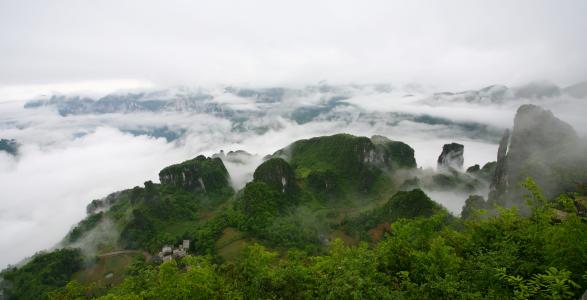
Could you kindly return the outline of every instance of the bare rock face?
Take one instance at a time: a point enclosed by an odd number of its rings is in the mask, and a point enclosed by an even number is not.
[[[409,169],[417,167],[416,161],[414,155],[414,149],[408,145],[400,141],[393,141],[383,136],[378,135],[374,135],[371,140],[374,145],[377,152],[381,153],[382,159],[386,165],[388,167],[392,170],[401,169]]]
[[[502,205],[522,202],[520,183],[527,177],[532,177],[543,190],[547,197],[553,197],[562,192],[572,190],[578,182],[583,182],[587,177],[587,154],[585,146],[578,137],[574,129],[568,124],[555,117],[552,112],[535,105],[521,105],[517,112],[514,121],[514,127],[511,134],[506,130],[499,146],[496,170],[491,184],[489,199]]]
[[[462,170],[464,161],[464,156],[463,158],[464,150],[464,145],[456,143],[449,144],[444,144],[442,152],[438,159],[437,169],[440,171],[455,170]]]
[[[482,168],[480,165],[476,164],[468,168],[467,167],[466,173],[489,182],[491,181],[494,175],[497,163],[496,161],[486,163]]]
[[[105,210],[113,204],[118,200],[121,193],[119,192],[115,192],[102,199],[98,199],[92,200],[92,202],[86,206],[86,213],[89,215],[97,213]]]
[[[334,134],[336,135],[316,137],[310,139],[298,140],[287,147],[277,151],[271,157],[285,159],[291,166],[295,173],[300,175],[300,180],[305,181],[315,191],[336,194],[345,198],[349,191],[357,191],[363,193],[371,193],[376,187],[375,183],[383,176],[389,176],[383,171],[391,173],[397,170],[415,168],[416,164],[414,156],[414,150],[407,144],[397,141],[393,141],[382,136],[375,136],[371,138],[354,136],[349,134]]]
[[[506,160],[506,156],[508,148],[510,136],[510,130],[506,129],[502,138],[499,145],[497,157],[497,162],[494,175],[493,176],[490,187],[490,199],[500,195],[504,193],[507,188],[507,183]]]
[[[3,151],[11,155],[15,156],[19,153],[18,152],[20,145],[16,140],[12,139],[0,139],[0,152]]]
[[[212,158],[217,158],[217,157],[223,160],[223,162],[229,162],[237,164],[244,164],[250,159],[254,157],[254,155],[249,153],[249,152],[242,150],[230,151],[226,154],[223,150],[219,150],[221,151],[217,153],[212,155]]]
[[[271,158],[260,165],[255,171],[253,176],[255,181],[260,181],[265,183],[272,188],[282,193],[295,193],[298,189],[294,172],[288,162],[280,158]]]
[[[230,177],[221,159],[219,158],[208,158],[201,155],[191,160],[164,168],[159,174],[160,182],[163,184],[180,188],[190,191],[199,192],[217,192],[230,187],[229,182]]]
[[[508,157],[514,160],[523,159],[538,151],[544,151],[550,148],[556,148],[557,146],[576,142],[578,137],[574,129],[568,124],[555,117],[552,112],[535,105],[522,105],[518,110],[514,120],[514,126],[508,151]]]

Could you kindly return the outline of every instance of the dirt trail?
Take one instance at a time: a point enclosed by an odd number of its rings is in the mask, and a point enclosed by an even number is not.
[[[119,250],[117,251],[116,251],[105,253],[98,255],[98,257],[105,257],[118,255],[125,254],[142,254],[147,260],[151,258],[151,254],[147,253],[149,252],[138,250]]]

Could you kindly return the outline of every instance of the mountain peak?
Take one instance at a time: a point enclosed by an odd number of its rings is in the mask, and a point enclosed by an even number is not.
[[[492,192],[489,199],[506,205],[507,200],[499,198],[515,196],[519,202],[520,183],[528,177],[532,177],[543,188],[546,195],[551,196],[555,195],[563,190],[573,190],[574,180],[583,180],[587,177],[583,170],[587,167],[584,153],[580,150],[579,139],[574,129],[568,124],[555,117],[553,113],[536,105],[527,104],[519,107],[514,120],[514,126],[510,136],[507,130],[499,146],[497,168],[492,184]],[[561,170],[565,170],[568,176],[561,176]]]

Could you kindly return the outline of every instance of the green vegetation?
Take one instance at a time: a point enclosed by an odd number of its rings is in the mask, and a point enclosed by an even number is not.
[[[450,191],[472,191],[495,170],[495,162],[461,172],[426,173],[415,171],[395,172],[415,168],[414,151],[408,145],[376,136],[371,139],[340,134],[295,142],[258,166],[251,182],[235,194],[229,183],[230,178],[221,160],[202,156],[164,169],[160,173],[161,185],[148,181],[143,186],[115,193],[102,200],[93,201],[88,209],[92,213],[69,233],[63,242],[71,244],[91,235],[100,253],[120,249],[136,249],[156,254],[165,245],[177,245],[183,238],[191,241],[188,256],[161,263],[127,255],[86,257],[87,265],[82,269],[82,254],[77,250],[61,250],[39,255],[19,268],[10,268],[3,272],[2,290],[9,299],[295,299],[575,299],[587,286],[587,188],[580,185],[577,193],[562,194],[555,198],[544,195],[532,178],[523,182],[527,193],[517,201],[529,204],[523,208],[504,208],[473,194],[467,199],[461,218],[454,217],[416,186],[433,187]],[[100,232],[111,230],[120,233],[115,240],[100,240]],[[403,179],[407,191],[398,191],[396,181]],[[422,178],[405,178],[424,173]]]
[[[329,170],[314,170],[309,173],[306,179],[306,186],[312,191],[319,194],[329,195],[336,196],[336,192],[339,190],[337,180],[337,176],[333,171]]]
[[[272,189],[287,195],[292,195],[296,193],[298,188],[296,182],[295,174],[293,170],[287,162],[281,158],[272,158],[259,165],[253,174],[254,181],[264,182],[266,184]]]
[[[240,252],[235,259],[221,263],[208,256],[189,257],[157,266],[144,265],[126,277],[123,283],[107,291],[101,299],[183,299],[187,298],[240,299],[519,299],[576,299],[587,286],[587,220],[571,212],[563,219],[553,223],[551,207],[560,205],[563,197],[556,202],[541,202],[544,198],[533,182],[527,181],[529,192],[526,198],[536,202],[531,215],[527,217],[520,215],[515,208],[498,208],[498,214],[481,218],[479,213],[466,220],[450,217],[444,210],[427,205],[426,196],[419,190],[397,195],[394,207],[413,211],[404,204],[416,202],[423,206],[421,211],[435,211],[429,215],[392,220],[389,232],[378,243],[349,246],[338,240],[331,242],[326,253],[316,255],[299,250],[275,251],[254,243],[230,243]],[[74,281],[50,295],[57,299],[85,299],[89,286]]]
[[[224,216],[220,212],[235,193],[228,183],[228,174],[221,160],[201,157],[161,170],[161,176],[167,180],[165,184],[157,184],[147,181],[143,187],[138,187],[111,194],[104,200],[94,200],[87,210],[92,211],[104,208],[104,212],[92,213],[82,221],[69,233],[64,242],[70,244],[96,229],[98,224],[105,222],[108,226],[92,238],[99,249],[140,249],[155,253],[165,244],[175,244],[181,240],[190,237],[194,239],[200,237],[202,241],[195,249],[204,253],[212,251],[215,236],[226,226],[225,222],[215,226],[215,219]],[[198,186],[203,181],[206,189],[194,189],[189,187]],[[213,216],[213,220],[203,219],[204,214]],[[184,172],[185,177],[175,172]],[[181,176],[181,183],[175,180]],[[118,232],[119,236],[111,237]]]
[[[370,139],[375,145],[378,150],[383,153],[383,155],[386,165],[392,169],[398,169],[405,168],[409,169],[417,167],[416,161],[414,155],[414,149],[408,145],[402,142],[398,141],[394,141],[390,140],[385,137],[381,136],[374,136]]]
[[[463,208],[461,214],[461,218],[465,219],[469,219],[474,217],[478,215],[483,210],[490,208],[482,196],[476,195],[470,195],[466,200]]]
[[[70,231],[66,238],[67,242],[72,243],[76,242],[83,235],[88,232],[96,226],[102,219],[104,214],[103,212],[98,212],[100,213],[93,214],[89,216],[85,219],[80,222],[75,228]]]
[[[293,247],[313,252],[323,248],[322,243],[334,234],[341,219],[341,214],[354,215],[364,210],[377,207],[379,199],[393,195],[394,190],[391,179],[388,175],[393,169],[414,167],[413,149],[400,142],[394,142],[382,137],[375,137],[371,139],[344,134],[298,141],[286,148],[277,152],[255,170],[253,178],[237,196],[234,205],[236,214],[241,214],[237,219],[243,222],[230,224],[236,227],[243,233],[244,239],[260,241],[271,247],[284,250]]]
[[[375,153],[375,147],[367,137],[356,137],[344,134],[330,136],[298,141],[289,146],[288,151],[292,152],[289,158],[290,163],[297,173],[301,175],[299,179],[303,179],[313,171],[330,171],[336,174],[339,183],[337,186],[346,193],[367,192],[371,190],[375,182],[381,174],[379,170],[366,162],[371,158],[370,155]]]
[[[136,249],[144,249],[154,252],[166,244],[174,244],[185,237],[188,233],[199,227],[203,226],[198,213],[204,211],[215,211],[232,196],[232,190],[225,190],[225,194],[219,193],[197,193],[189,192],[183,189],[165,185],[157,185],[147,182],[144,189],[136,188],[129,192],[129,199],[122,198],[120,202],[113,206],[109,213],[115,218],[117,218],[121,228],[120,243],[121,248]]]
[[[164,244],[174,244],[190,235],[210,226],[200,216],[205,213],[212,214],[216,211],[233,196],[234,192],[229,183],[229,176],[221,160],[217,158],[213,159],[199,156],[192,160],[165,168],[160,173],[162,184],[154,184],[150,181],[146,182],[144,188],[137,187],[118,193],[110,209],[105,213],[105,217],[113,220],[120,232],[120,237],[117,247],[125,249],[143,249],[152,252],[157,252]],[[89,222],[93,217],[91,216],[83,222]],[[209,241],[202,246],[214,244]]]
[[[66,285],[71,278],[73,274],[82,268],[82,256],[80,251],[75,249],[61,249],[51,252],[37,254],[28,262],[20,268],[9,268],[5,270],[0,274],[5,282],[2,282],[2,291],[6,299],[47,299],[48,293]]]
[[[208,158],[201,155],[193,159],[174,165],[165,168],[159,173],[159,177],[162,184],[175,187],[182,188],[189,191],[200,191],[216,193],[221,193],[230,188],[229,178],[229,174],[220,158]]]
[[[331,136],[321,137],[297,141],[284,150],[280,150],[279,155],[288,151],[291,153],[289,160],[292,165],[295,169],[302,168],[322,170],[331,170],[340,175],[345,175],[351,178],[357,178],[357,172],[364,167],[365,161],[371,151],[374,152],[375,148],[368,137],[357,137],[346,134],[339,134]]]
[[[171,186],[146,183],[144,187],[120,192],[108,211],[93,215],[77,227],[83,232],[105,217],[124,225],[120,240],[138,248],[154,251],[164,243],[175,243],[184,238],[192,240],[191,256],[157,265],[140,261],[132,263],[127,259],[112,265],[102,258],[81,271],[81,254],[75,250],[62,250],[38,256],[19,269],[9,269],[3,272],[3,291],[11,299],[45,298],[58,299],[183,299],[187,298],[240,299],[305,299],[310,298],[351,299],[572,299],[581,293],[587,284],[587,220],[582,213],[584,194],[565,194],[552,201],[548,200],[532,180],[527,179],[525,200],[531,203],[532,213],[527,216],[520,215],[517,209],[495,207],[495,213],[488,215],[474,207],[488,205],[479,197],[471,197],[461,219],[452,216],[419,189],[397,193],[386,202],[347,216],[339,225],[328,225],[332,210],[310,209],[316,204],[304,189],[299,190],[304,208],[285,203],[283,191],[261,180],[264,176],[258,176],[237,195],[235,202],[207,201],[205,193],[195,193]],[[347,237],[349,245],[338,239],[330,241],[320,236],[328,231],[345,238],[344,230],[355,237]],[[322,228],[308,225],[304,210],[310,211],[314,220],[322,218]],[[260,170],[282,170],[285,162],[275,159],[268,166],[274,164],[280,168],[264,168]],[[199,211],[214,210],[211,218],[198,220]]]
[[[428,217],[441,211],[445,211],[440,205],[433,201],[420,189],[416,189],[408,192],[401,191],[396,194],[388,201],[382,207],[378,207],[362,214],[357,217],[347,220],[343,222],[343,227],[349,231],[358,232],[365,236],[368,230],[372,229],[381,224],[389,224],[401,218]]]
[[[286,158],[294,171],[299,182],[311,192],[324,199],[332,199],[340,202],[345,200],[368,197],[373,198],[385,191],[395,187],[388,173],[401,168],[412,168],[416,166],[413,149],[404,143],[393,141],[377,135],[371,139],[364,137],[358,137],[347,134],[337,134],[337,135],[318,137],[310,139],[297,141],[285,148],[276,152],[273,156]]]
[[[435,190],[454,191],[469,193],[473,192],[479,188],[483,186],[483,183],[476,177],[472,176],[463,173],[451,171],[444,173],[438,173],[431,176],[430,180],[427,180],[423,185],[428,188]]]
[[[268,224],[277,214],[281,196],[278,191],[273,190],[270,186],[263,182],[252,182],[247,184],[239,201],[238,206],[242,211],[246,217],[246,224],[248,225],[248,229],[254,232],[258,232],[268,225]]]
[[[489,162],[485,164],[482,168],[477,164],[468,168],[466,171],[469,174],[471,174],[481,179],[483,179],[487,181],[491,180],[495,171],[497,164],[497,162],[493,161],[494,162]]]
[[[74,274],[71,280],[78,282],[86,286],[86,294],[89,296],[96,296],[105,294],[112,286],[120,284],[128,274],[132,272],[132,268],[137,266],[134,265],[145,261],[143,254],[131,253],[126,254],[122,253],[121,254],[105,256],[96,258],[95,261],[90,262],[80,271]]]
[[[225,210],[219,211],[210,219],[203,222],[199,222],[185,229],[181,239],[190,239],[192,241],[191,245],[193,252],[202,255],[212,255],[217,254],[216,242],[222,235],[225,229],[230,227],[239,229],[244,227],[244,215],[240,212],[233,209],[227,209]],[[178,243],[180,239],[177,239]]]
[[[247,184],[242,193],[237,200],[236,207],[241,214],[242,218],[242,224],[232,224],[238,226],[251,237],[262,240],[270,245],[284,247],[303,247],[310,243],[317,243],[317,233],[311,228],[307,228],[301,224],[303,218],[304,217],[291,211],[292,205],[296,203],[298,192],[292,188],[294,194],[282,194],[281,187],[273,188],[264,182],[256,180]]]

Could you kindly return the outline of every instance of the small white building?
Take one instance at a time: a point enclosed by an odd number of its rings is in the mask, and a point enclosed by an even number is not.
[[[162,247],[162,251],[160,252],[159,253],[159,257],[163,258],[164,257],[172,254],[173,250],[171,246],[166,245]]]
[[[162,247],[162,251],[157,255],[162,259],[163,262],[168,261],[174,258],[180,258],[186,256],[189,249],[190,241],[188,240],[183,240],[181,244],[179,244],[177,248],[173,248],[172,246],[166,245]]]

